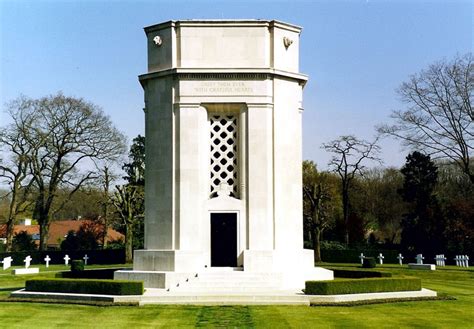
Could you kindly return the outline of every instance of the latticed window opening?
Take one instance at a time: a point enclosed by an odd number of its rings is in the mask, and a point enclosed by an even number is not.
[[[228,190],[231,196],[237,198],[239,193],[238,188],[238,166],[237,162],[238,142],[237,116],[226,114],[212,114],[210,117],[210,149],[211,153],[210,160],[210,198],[217,197],[220,190]]]

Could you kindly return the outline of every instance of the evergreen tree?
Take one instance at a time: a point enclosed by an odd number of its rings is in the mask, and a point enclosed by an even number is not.
[[[408,202],[410,206],[410,210],[404,217],[402,224],[403,229],[402,234],[402,244],[407,250],[419,252],[439,250],[443,245],[443,219],[441,212],[434,190],[438,180],[438,169],[430,157],[419,152],[415,151],[407,156],[406,164],[401,170],[404,177],[403,187],[399,191],[404,201]]]
[[[31,235],[29,235],[26,231],[22,231],[16,234],[15,234],[12,240],[12,251],[32,251],[37,249],[37,247]]]

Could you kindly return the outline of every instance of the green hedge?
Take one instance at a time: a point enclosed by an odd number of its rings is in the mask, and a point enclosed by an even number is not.
[[[84,261],[82,260],[72,260],[71,265],[71,272],[79,272],[84,271],[84,266],[85,268]]]
[[[142,295],[144,291],[143,282],[139,281],[111,280],[98,280],[76,279],[35,279],[26,281],[25,290],[28,291],[49,292],[70,293],[96,294],[117,295]]]
[[[372,271],[352,270],[336,269],[330,268],[333,272],[335,277],[340,278],[366,278],[387,277],[392,277],[392,274],[388,272]]]
[[[125,268],[108,268],[106,269],[93,269],[76,272],[69,271],[56,273],[55,278],[64,278],[85,279],[114,279],[114,272],[118,270],[122,270]]]
[[[354,279],[342,279],[331,281],[306,281],[305,288],[305,294],[312,295],[326,295],[349,294],[366,293],[385,292],[408,291],[417,291],[421,290],[421,279],[412,277],[396,277],[392,278],[376,278]]]
[[[371,257],[365,257],[363,260],[362,268],[375,268],[376,266],[376,262],[375,258]]]

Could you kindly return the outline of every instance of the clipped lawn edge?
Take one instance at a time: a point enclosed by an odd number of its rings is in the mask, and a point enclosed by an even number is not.
[[[312,307],[316,307],[318,306],[323,307],[330,306],[334,307],[341,306],[349,307],[371,305],[376,304],[399,303],[405,302],[428,301],[442,301],[451,300],[449,301],[457,300],[457,298],[450,296],[438,296],[434,297],[422,297],[400,298],[383,299],[369,300],[360,301],[344,302],[331,303],[319,302],[311,302],[310,305]]]

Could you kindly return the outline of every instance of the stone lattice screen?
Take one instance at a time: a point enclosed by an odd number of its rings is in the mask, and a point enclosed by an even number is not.
[[[237,198],[239,194],[238,187],[238,167],[237,163],[238,141],[238,121],[236,115],[222,114],[212,114],[210,117],[210,143],[211,147],[210,164],[210,198],[217,197],[217,192],[221,184],[227,184],[230,188],[230,196]]]

